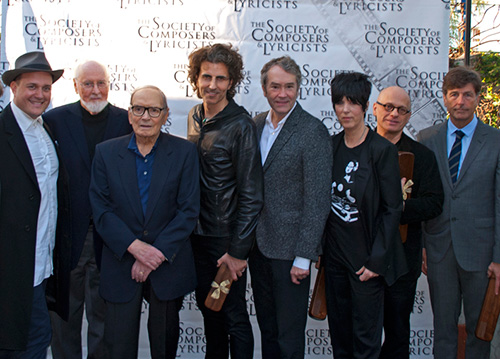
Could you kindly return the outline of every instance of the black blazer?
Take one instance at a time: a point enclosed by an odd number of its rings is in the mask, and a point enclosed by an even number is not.
[[[421,271],[422,251],[423,244],[422,237],[422,222],[434,218],[439,215],[442,211],[444,196],[443,188],[435,155],[429,148],[411,139],[403,133],[400,140],[397,145],[399,151],[411,152],[415,155],[414,159],[413,182],[411,198],[406,201],[403,213],[401,219],[401,224],[408,224],[407,240],[403,245],[405,252],[409,271],[408,276],[416,280],[420,275]]]
[[[368,150],[362,152],[360,163],[356,176],[356,193],[362,194],[360,204],[361,219],[369,246],[371,245],[371,253],[365,267],[374,272],[383,276],[388,285],[393,284],[396,279],[407,272],[407,267],[404,253],[399,233],[399,225],[402,209],[402,195],[399,174],[399,167],[397,147],[370,129],[365,140],[368,146]],[[333,146],[333,156],[334,160],[340,145],[344,139],[344,131],[332,138]]]
[[[177,137],[161,133],[158,142],[153,165],[153,169],[146,214],[143,214],[141,199],[137,182],[136,155],[127,148],[130,141],[131,135],[121,137],[104,142],[97,146],[92,169],[92,175],[89,195],[94,215],[94,223],[105,244],[102,257],[100,284],[100,294],[105,300],[115,303],[125,303],[130,301],[141,285],[131,278],[131,269],[136,259],[126,250],[136,238],[153,245],[168,259],[149,275],[151,285],[160,300],[169,300],[182,296],[196,288],[196,277],[189,235],[193,230],[199,214],[200,202],[198,157],[195,145]]]
[[[32,309],[35,253],[38,214],[41,197],[35,171],[26,142],[9,104],[0,115],[0,280],[0,349],[15,350],[25,350],[27,343]],[[61,317],[66,318],[68,313],[69,273],[71,247],[69,221],[69,203],[67,193],[67,181],[64,169],[59,160],[58,197],[58,221],[56,235],[56,243],[53,255],[54,261],[54,274],[49,280],[47,291],[49,295],[49,308],[57,311]]]
[[[91,161],[85,136],[80,102],[74,103],[55,108],[43,115],[43,119],[47,122],[61,150],[61,157],[69,176],[69,184],[71,209],[72,213],[71,217],[72,239],[71,270],[76,267],[82,252],[92,214],[88,194],[91,172]],[[127,111],[110,104],[106,128],[103,141],[131,133],[132,129],[128,121]],[[96,249],[96,259],[99,265],[102,245],[101,239],[95,234],[94,238]]]

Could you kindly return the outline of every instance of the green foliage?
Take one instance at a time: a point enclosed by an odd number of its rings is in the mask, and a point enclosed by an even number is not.
[[[450,10],[449,42],[449,54],[450,58],[457,58],[464,55],[465,47],[464,37],[465,31],[465,4],[460,0],[450,0],[449,6]],[[482,14],[486,7],[486,0],[472,0],[471,13],[476,14]],[[472,24],[472,30],[476,25],[477,24]]]
[[[484,85],[481,92],[481,100],[477,110],[477,114],[485,123],[497,128],[500,128],[500,123],[499,119],[500,113],[500,54],[493,52],[486,52],[484,53],[480,53],[475,56],[474,55],[473,68],[482,75]]]

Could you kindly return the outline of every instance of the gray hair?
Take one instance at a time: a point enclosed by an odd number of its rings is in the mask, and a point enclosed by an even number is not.
[[[300,68],[297,64],[291,57],[287,56],[281,56],[283,57],[276,58],[271,60],[264,65],[261,71],[261,84],[264,88],[266,86],[268,78],[268,72],[272,67],[276,65],[282,68],[286,72],[295,75],[296,79],[297,87],[298,89],[300,87],[301,81],[302,76]]]

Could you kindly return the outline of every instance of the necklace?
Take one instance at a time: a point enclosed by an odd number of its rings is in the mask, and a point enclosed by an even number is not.
[[[352,148],[353,148],[360,144],[363,137],[364,136],[367,129],[367,127],[365,124],[363,131],[361,135],[357,140],[352,146],[349,146],[346,139],[346,136],[344,136],[344,142],[347,147]]]

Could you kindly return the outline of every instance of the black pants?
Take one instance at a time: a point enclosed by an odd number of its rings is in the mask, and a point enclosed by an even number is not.
[[[206,359],[227,359],[230,351],[232,359],[242,359],[253,358],[254,343],[252,330],[246,304],[246,296],[247,278],[246,271],[238,280],[233,282],[229,293],[220,312],[215,312],[205,307],[204,302],[211,288],[211,284],[218,272],[217,261],[225,252],[223,244],[229,240],[225,238],[193,236],[192,241],[198,284],[196,291],[197,304],[203,315],[206,340]]]
[[[148,280],[138,289],[133,299],[127,303],[114,303],[106,302],[106,311],[104,337],[106,358],[113,359],[136,359],[138,354],[138,347],[141,311],[144,296],[149,303],[148,332],[152,359],[175,359],[179,336],[179,312],[182,306],[183,296],[172,300],[162,301],[157,298]]]
[[[418,279],[414,279],[414,275],[410,276],[406,275],[399,279],[391,286],[385,285],[384,304],[384,328],[385,338],[379,359],[409,359],[410,323],[410,316],[413,309],[415,295]]]
[[[377,359],[380,355],[383,318],[384,296],[384,282],[382,277],[376,277],[362,283],[355,273],[333,257],[327,250],[324,256],[325,264],[325,277],[328,320],[334,355],[334,359]]]
[[[262,359],[303,359],[305,350],[305,330],[306,326],[310,283],[310,276],[302,280],[298,286],[291,281],[290,271],[294,260],[279,260],[266,258],[256,247],[249,258],[256,314],[261,333],[262,353]]]

